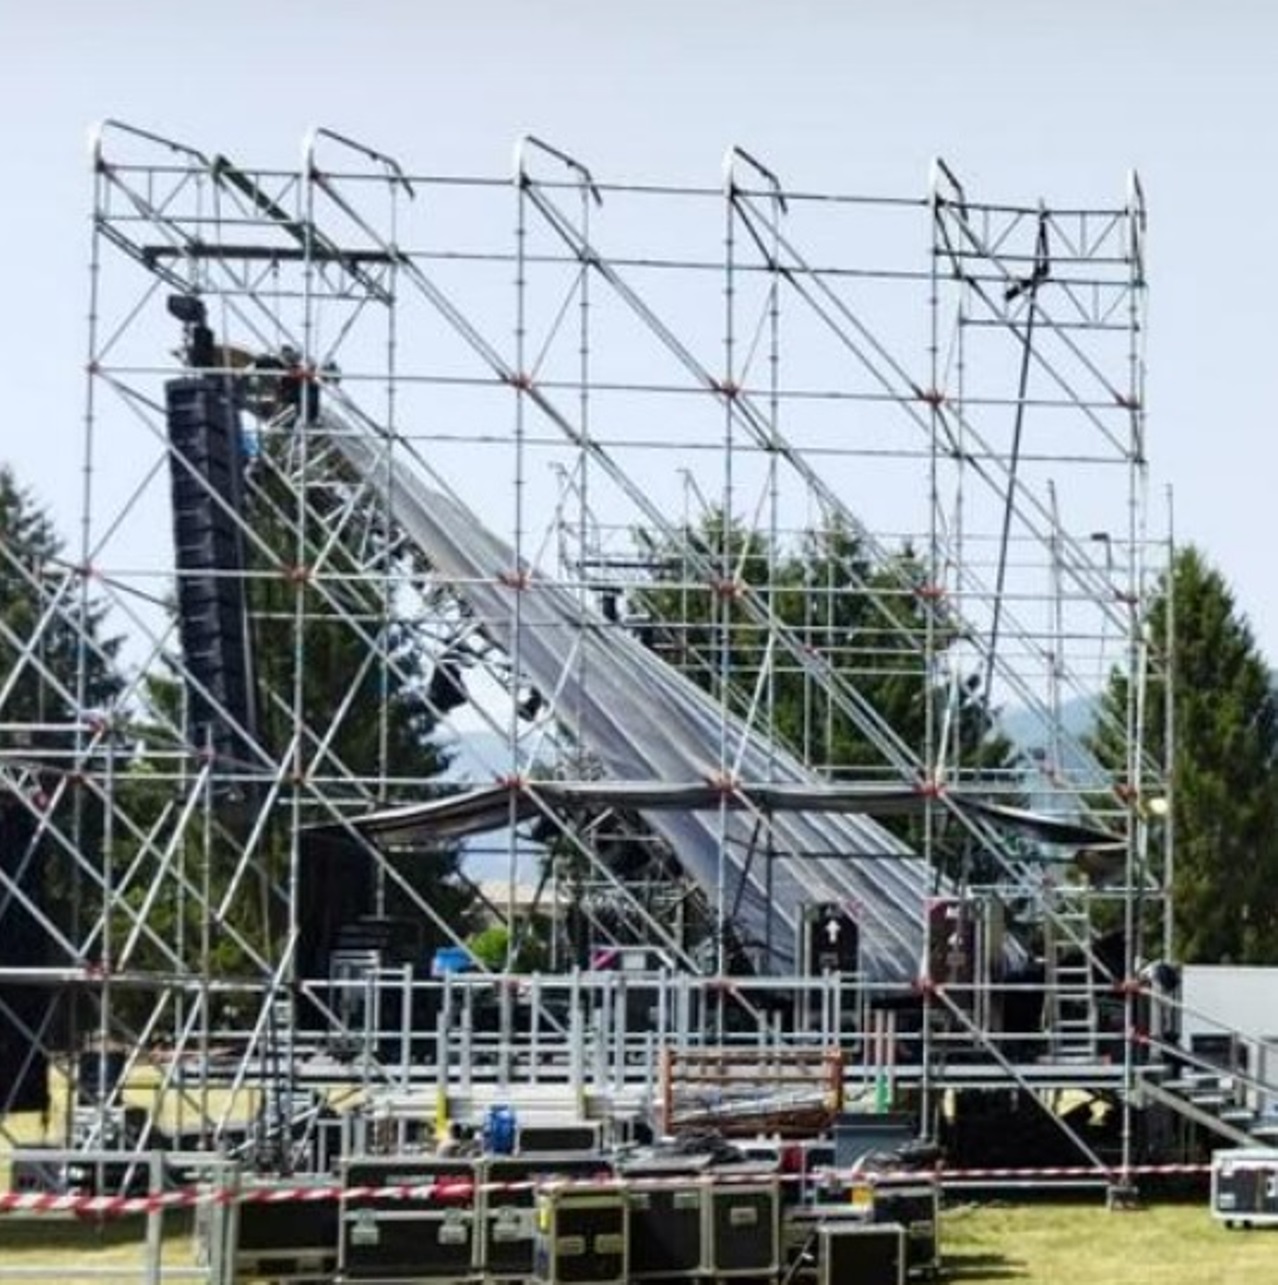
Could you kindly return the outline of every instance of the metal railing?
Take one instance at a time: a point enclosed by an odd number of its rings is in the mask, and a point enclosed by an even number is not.
[[[182,1237],[166,1232],[166,1213],[187,1200],[173,1201],[171,1176],[176,1166],[190,1173],[224,1169],[226,1162],[213,1155],[141,1150],[93,1150],[41,1147],[0,1150],[0,1163],[10,1172],[10,1192],[0,1223],[0,1281],[47,1280],[69,1285],[82,1281],[116,1280],[155,1285],[168,1281],[200,1281],[218,1285],[217,1263],[198,1261],[193,1238],[187,1238],[189,1249],[182,1253]]]

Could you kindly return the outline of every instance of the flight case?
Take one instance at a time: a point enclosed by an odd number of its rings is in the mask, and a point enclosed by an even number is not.
[[[534,1255],[534,1279],[544,1285],[624,1285],[628,1272],[628,1214],[626,1193],[614,1185],[610,1189],[583,1187],[562,1188],[553,1185],[537,1193],[537,1231]]]
[[[477,1266],[477,1230],[484,1201],[479,1187],[480,1167],[477,1160],[414,1154],[409,1156],[381,1156],[352,1159],[345,1164],[341,1207],[340,1269],[344,1280],[392,1285],[459,1279],[473,1275]],[[360,1195],[354,1189],[396,1187],[433,1189],[395,1197]]]
[[[1228,1227],[1237,1225],[1254,1226],[1278,1223],[1278,1148],[1237,1148],[1213,1152],[1211,1169],[1211,1213]]]

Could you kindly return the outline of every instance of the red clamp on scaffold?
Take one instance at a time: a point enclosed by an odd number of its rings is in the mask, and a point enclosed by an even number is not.
[[[722,796],[726,797],[736,793],[740,785],[740,780],[731,773],[715,772],[708,779],[708,784]]]

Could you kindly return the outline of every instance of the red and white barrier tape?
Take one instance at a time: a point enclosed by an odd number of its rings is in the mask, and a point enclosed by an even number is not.
[[[1099,1169],[1093,1166],[1062,1166],[1031,1168],[984,1168],[926,1171],[943,1186],[948,1181],[964,1181],[990,1179],[1028,1180],[1089,1177],[1108,1180],[1130,1177],[1159,1176],[1195,1176],[1210,1173],[1210,1165],[1203,1164],[1132,1165],[1126,1169],[1117,1168]],[[903,1173],[893,1174],[866,1174],[861,1180],[872,1182],[886,1177],[897,1180],[909,1176]]]
[[[480,1193],[522,1192],[544,1187],[623,1190],[686,1185],[689,1177],[676,1178],[623,1178],[551,1180],[477,1184],[458,1180],[377,1186],[327,1184],[243,1188],[189,1188],[138,1196],[123,1196],[30,1192],[0,1193],[0,1212],[69,1212],[82,1215],[112,1216],[192,1207],[202,1204],[256,1203],[273,1204],[335,1201],[462,1200]],[[1109,1180],[1157,1176],[1200,1176],[1210,1172],[1210,1165],[1198,1164],[1135,1165],[1125,1170],[1102,1170],[1087,1166],[1058,1166],[1035,1168],[978,1168],[854,1173],[829,1171],[827,1176],[845,1186],[865,1186],[887,1181],[921,1181],[935,1179],[942,1188],[949,1182],[1044,1181],[1085,1178]],[[759,1182],[759,1175],[707,1175],[700,1176],[718,1185]],[[780,1175],[781,1181],[798,1181],[795,1175]]]
[[[93,1195],[84,1195],[73,1193],[16,1192],[0,1194],[0,1212],[35,1212],[42,1213],[67,1212],[83,1215],[98,1215],[109,1216],[143,1212],[150,1213],[166,1209],[187,1207],[213,1200],[226,1193],[212,1193],[189,1189],[136,1197]]]

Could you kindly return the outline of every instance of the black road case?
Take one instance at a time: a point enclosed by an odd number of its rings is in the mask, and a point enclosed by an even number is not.
[[[566,1121],[562,1122],[519,1123],[515,1128],[514,1155],[565,1154],[574,1152],[599,1153],[603,1142],[603,1131],[601,1123],[596,1121]]]
[[[906,1237],[904,1229],[897,1224],[838,1221],[820,1225],[818,1229],[818,1285],[904,1285],[906,1278]]]
[[[671,1153],[624,1158],[617,1166],[629,1189],[629,1231],[630,1275],[635,1281],[660,1280],[676,1285],[706,1269],[706,1237],[705,1216],[707,1184],[701,1176],[708,1170],[711,1157],[707,1154]]]
[[[1238,1148],[1213,1152],[1211,1171],[1211,1213],[1228,1226],[1252,1226],[1278,1223],[1278,1148]]]
[[[367,1157],[349,1161],[345,1167],[341,1213],[340,1268],[344,1279],[349,1281],[403,1283],[468,1277],[475,1271],[477,1262],[477,1233],[483,1202],[478,1186],[479,1175],[477,1161],[421,1155]],[[355,1188],[432,1187],[443,1185],[428,1193],[380,1198],[349,1193]]]
[[[745,1179],[712,1171],[706,1175],[706,1271],[714,1277],[757,1277],[773,1275],[779,1271],[780,1242],[779,1183],[776,1178]]]
[[[629,1208],[630,1275],[635,1280],[677,1280],[699,1273],[705,1264],[705,1182],[694,1176],[672,1177],[663,1181],[630,1180]]]
[[[588,1187],[560,1188],[552,1185],[537,1194],[537,1229],[534,1257],[534,1279],[544,1285],[625,1285],[628,1267],[628,1218],[626,1194],[618,1188],[592,1190]]]
[[[314,1178],[302,1181],[276,1180],[253,1180],[242,1187],[231,1215],[230,1243],[233,1247],[233,1268],[236,1281],[262,1277],[281,1282],[329,1281],[338,1261],[338,1216],[336,1200],[311,1201],[282,1199],[282,1194],[315,1186]]]
[[[528,1278],[533,1274],[536,1230],[536,1189],[555,1180],[584,1181],[594,1178],[613,1178],[612,1168],[605,1157],[573,1154],[489,1158],[483,1166],[484,1192],[479,1268],[487,1278]]]
[[[929,1177],[912,1175],[906,1178],[872,1178],[872,1223],[900,1224],[905,1230],[907,1249],[906,1274],[913,1276],[933,1276],[939,1271],[939,1188],[935,1180]]]

